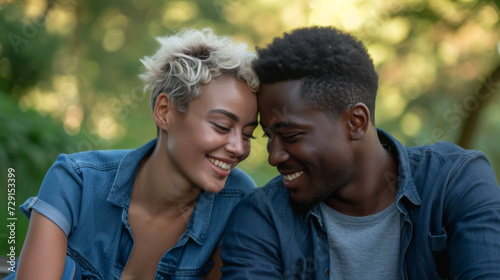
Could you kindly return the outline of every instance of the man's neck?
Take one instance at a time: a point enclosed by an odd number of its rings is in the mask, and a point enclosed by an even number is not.
[[[354,216],[365,216],[377,213],[389,207],[395,200],[398,188],[398,168],[397,155],[392,151],[382,145],[376,137],[376,141],[369,141],[374,145],[366,145],[358,155],[360,159],[358,162],[354,181],[349,185],[344,188],[335,196],[327,199],[325,203],[337,211],[344,214]]]

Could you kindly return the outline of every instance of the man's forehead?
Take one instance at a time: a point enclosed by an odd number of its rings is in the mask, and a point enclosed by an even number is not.
[[[275,123],[281,122],[280,123],[284,122],[289,123],[290,121],[290,116],[288,112],[288,107],[286,104],[282,104],[282,106],[264,107],[260,110],[261,118],[261,125],[263,121],[267,123],[265,124],[269,126],[276,124]]]
[[[282,128],[292,126],[300,119],[303,112],[307,111],[309,107],[300,97],[300,80],[291,80],[269,84],[264,84],[262,85],[258,95],[258,104],[261,118],[260,122],[262,126],[269,129],[278,128]]]
[[[258,99],[264,100],[273,99],[281,99],[281,101],[293,99],[297,98],[300,93],[301,89],[301,80],[289,80],[287,81],[282,81],[274,83],[268,84],[262,84],[259,90]]]

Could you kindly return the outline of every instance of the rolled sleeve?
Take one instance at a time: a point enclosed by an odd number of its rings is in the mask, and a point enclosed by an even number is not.
[[[68,155],[61,154],[46,174],[39,191],[38,196],[29,198],[24,204],[20,206],[20,210],[29,218],[33,209],[46,217],[57,225],[65,234],[68,237],[71,231],[77,226],[80,209],[82,193],[82,180],[78,172],[78,168]]]
[[[65,234],[67,238],[69,234],[71,229],[70,222],[66,219],[65,215],[61,213],[58,209],[47,203],[37,197],[30,197],[24,204],[20,206],[21,211],[29,218],[31,217],[31,211],[34,210],[46,217],[58,226]]]

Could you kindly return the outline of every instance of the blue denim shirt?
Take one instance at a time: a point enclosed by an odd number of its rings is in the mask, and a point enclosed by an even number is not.
[[[398,188],[396,204],[402,215],[400,259],[400,279],[439,279],[438,269],[450,274],[452,279],[500,279],[500,190],[493,171],[484,154],[478,151],[464,150],[451,143],[441,142],[430,146],[408,147],[404,146],[388,134],[379,129],[379,139],[398,153],[399,171],[397,176]],[[329,272],[330,263],[328,242],[318,205],[303,217],[292,210],[289,193],[282,183],[282,176],[278,176],[262,188],[256,190],[236,206],[229,220],[221,254],[224,265],[222,269],[224,279],[330,279],[336,279]]]
[[[37,197],[31,198],[20,208],[29,217],[30,211],[34,209],[50,219],[62,229],[68,238],[68,255],[81,266],[83,278],[92,279],[120,279],[134,244],[131,228],[128,222],[128,210],[134,181],[141,161],[155,146],[157,140],[152,140],[141,148],[134,150],[91,151],[68,155],[61,154],[46,175]],[[223,190],[217,194],[201,192],[184,234],[180,237],[175,246],[166,252],[160,260],[155,279],[200,279],[214,265],[210,258],[214,249],[221,245],[221,237],[228,217],[233,207],[248,193],[256,187],[254,182],[245,172],[235,168],[228,178]]]

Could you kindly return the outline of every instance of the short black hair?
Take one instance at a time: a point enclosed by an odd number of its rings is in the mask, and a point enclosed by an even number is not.
[[[363,43],[352,35],[330,26],[326,27],[313,26],[309,27],[299,28],[274,39],[272,43],[263,48],[257,48],[258,59],[253,62],[253,67],[262,84],[268,84],[291,80],[301,80],[301,96],[304,101],[313,106],[317,106],[320,110],[337,116],[351,104],[362,102],[369,108],[371,120],[374,124],[375,101],[378,88],[378,77],[371,59]]]

